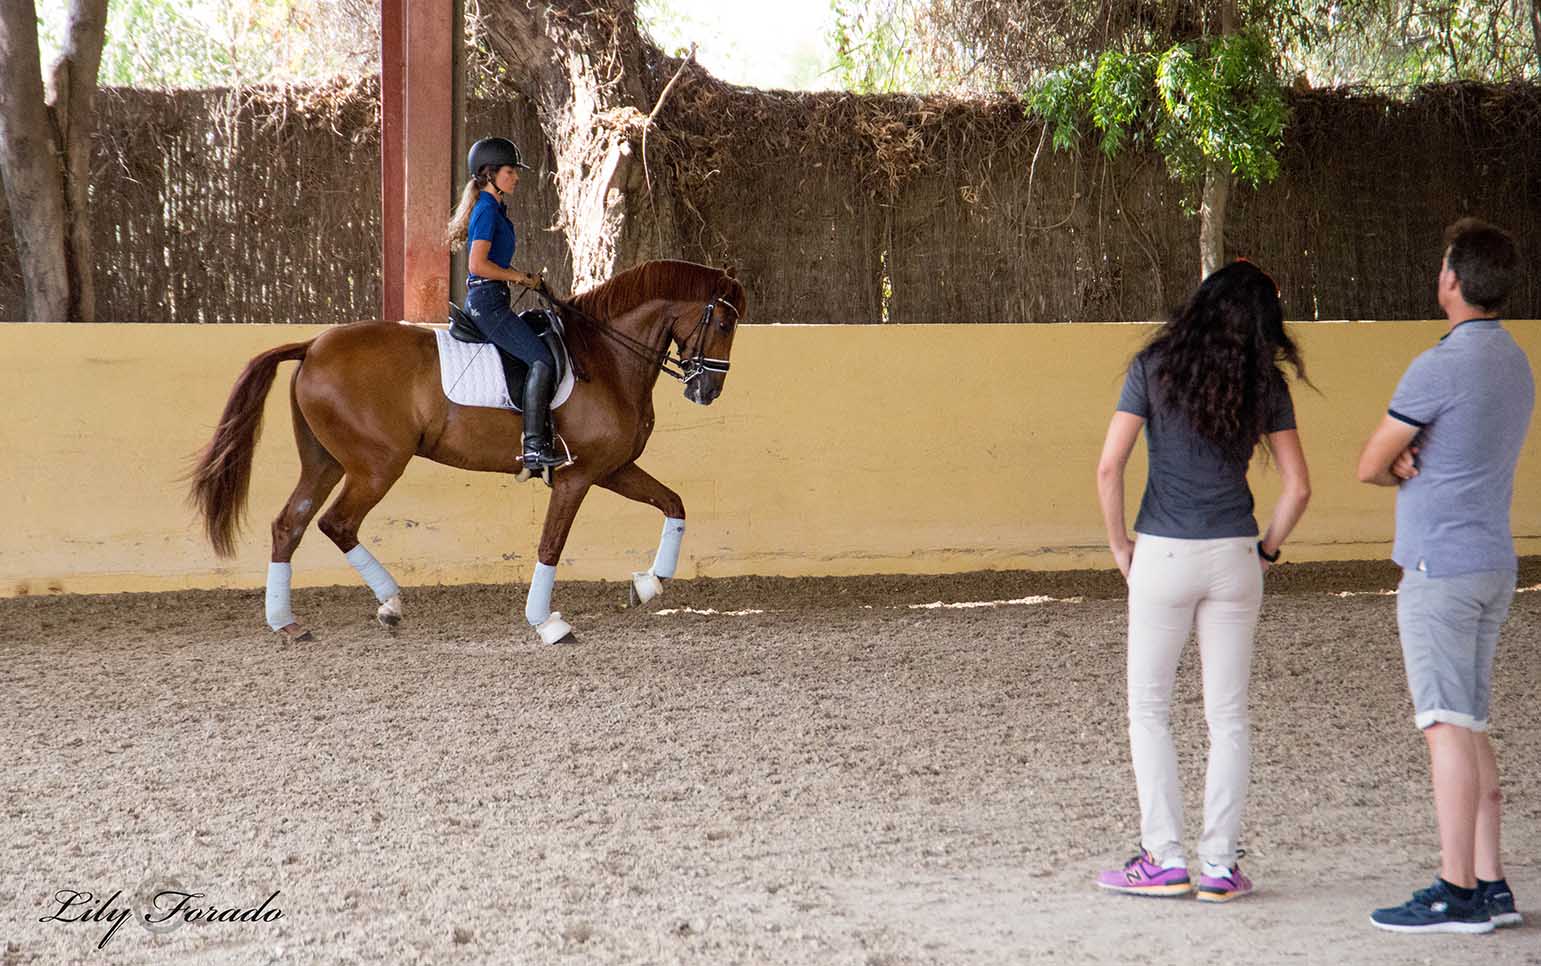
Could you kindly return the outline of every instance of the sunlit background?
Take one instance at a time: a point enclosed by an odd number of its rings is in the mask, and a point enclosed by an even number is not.
[[[114,0],[109,6],[108,34],[100,80],[107,85],[172,87],[258,83],[308,82],[336,75],[370,74],[378,70],[379,0]],[[776,2],[726,2],[722,0],[639,0],[639,16],[645,29],[662,48],[675,53],[696,44],[698,61],[714,75],[732,83],[766,88],[827,89],[839,87],[830,40],[834,21],[832,0],[780,0]],[[57,56],[67,17],[69,0],[37,0],[40,52],[45,66]]]
[[[713,75],[732,83],[754,87],[808,90],[833,89],[841,86],[834,72],[831,39],[834,21],[831,0],[780,0],[776,2],[725,2],[721,0],[643,0],[638,10],[646,28],[662,48],[672,53],[688,49],[692,41],[698,45],[697,60]]]

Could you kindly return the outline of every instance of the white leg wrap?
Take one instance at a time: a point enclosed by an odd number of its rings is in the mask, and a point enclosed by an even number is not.
[[[637,572],[632,574],[633,587],[638,603],[645,604],[662,594],[662,584],[658,577],[652,572]]]
[[[551,615],[551,598],[556,570],[556,566],[537,563],[532,577],[528,594],[525,614],[529,625],[540,627]]]
[[[560,612],[554,612],[535,628],[542,641],[548,645],[558,643],[573,630],[571,626],[562,619]]]
[[[268,569],[265,602],[266,620],[271,629],[276,631],[297,622],[292,612],[290,595],[292,571],[291,563],[270,562]]]
[[[398,585],[386,570],[363,545],[358,544],[344,556],[374,593],[378,601],[384,603],[400,593]]]
[[[659,578],[666,579],[671,578],[675,575],[683,536],[685,529],[685,519],[665,518],[659,546],[650,572]]]

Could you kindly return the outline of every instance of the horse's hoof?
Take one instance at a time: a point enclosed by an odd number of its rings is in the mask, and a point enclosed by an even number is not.
[[[399,596],[393,596],[377,609],[377,620],[384,628],[393,629],[401,623],[403,616],[401,601]]]
[[[576,641],[571,625],[562,619],[560,612],[552,612],[547,619],[535,627],[537,634],[544,643],[551,645],[570,643]]]
[[[301,628],[296,624],[292,624],[274,632],[288,643],[312,643],[315,639],[310,630]]]
[[[628,595],[629,606],[636,606],[647,603],[661,595],[663,589],[661,580],[650,571],[633,573]]]

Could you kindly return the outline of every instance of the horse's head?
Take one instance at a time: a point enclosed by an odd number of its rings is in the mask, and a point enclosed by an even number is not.
[[[659,370],[684,381],[686,399],[707,406],[720,395],[729,365],[729,356],[735,332],[747,309],[746,292],[731,268],[721,269],[679,260],[651,260],[634,267],[564,303],[590,330],[615,342],[619,353],[651,365],[654,378]],[[672,347],[676,357],[667,357]]]
[[[747,308],[746,293],[730,267],[721,273],[711,296],[701,304],[699,312],[685,312],[676,318],[671,328],[671,336],[676,346],[685,380],[684,396],[700,405],[709,405],[721,394],[728,370],[732,343],[736,329]]]

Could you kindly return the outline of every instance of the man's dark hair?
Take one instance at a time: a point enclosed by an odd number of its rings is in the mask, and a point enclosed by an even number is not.
[[[1518,252],[1513,238],[1503,230],[1477,218],[1465,217],[1450,225],[1445,232],[1447,266],[1454,272],[1464,301],[1490,312],[1497,312],[1504,306],[1517,279],[1519,267]]]

